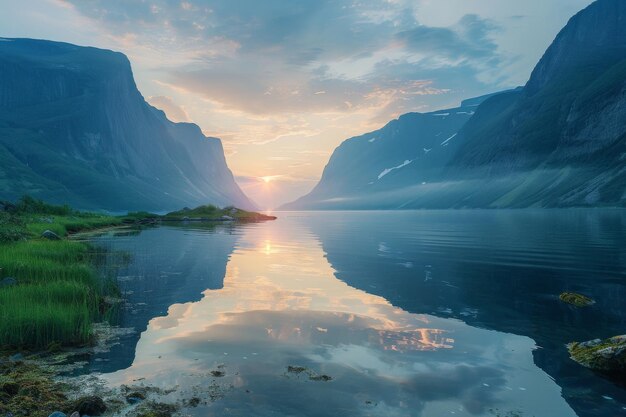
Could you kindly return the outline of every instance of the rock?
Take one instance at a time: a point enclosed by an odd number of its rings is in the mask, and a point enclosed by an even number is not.
[[[588,297],[581,294],[570,292],[565,292],[559,295],[559,299],[564,302],[573,305],[577,307],[584,307],[589,306],[595,304],[594,300]]]
[[[142,392],[136,391],[134,391],[126,395],[126,400],[130,405],[136,404],[146,399],[146,397]]]
[[[15,278],[11,277],[4,277],[0,282],[0,288],[12,286],[17,285],[17,281]]]
[[[178,409],[177,405],[162,403],[149,403],[145,410],[143,410],[137,417],[171,417]]]
[[[76,411],[75,411],[69,416],[72,417],[81,417],[80,414]]]
[[[194,397],[186,401],[186,406],[189,407],[194,408],[198,406],[201,402],[201,399],[197,397]]]
[[[223,371],[218,370],[214,370],[210,372],[213,377],[221,377],[225,376],[225,372]]]
[[[51,417],[67,417],[66,414],[63,413],[59,411],[55,411],[48,416]]]
[[[52,224],[55,221],[52,218],[48,217],[41,217],[40,219],[39,217],[39,222]]]
[[[9,360],[13,362],[21,361],[25,358],[24,357],[21,353],[17,353],[15,354],[10,356],[9,359]]]
[[[20,388],[18,384],[14,382],[6,382],[2,384],[0,384],[0,391],[5,393],[9,396],[12,397],[18,394]]]
[[[0,211],[10,212],[14,212],[15,211],[17,207],[13,203],[6,201],[0,201]]]
[[[325,382],[333,380],[332,379],[332,377],[324,374],[320,375],[313,375],[309,376],[309,379],[315,381],[321,381]]]
[[[45,230],[40,236],[49,240],[60,240],[61,238],[54,232],[49,230]]]
[[[100,397],[96,396],[90,396],[79,399],[75,404],[75,407],[81,416],[87,414],[91,416],[98,416],[105,412],[107,408],[104,402]]]
[[[225,215],[221,217],[221,220],[226,221],[231,221],[236,220],[232,217],[227,215]]]
[[[307,368],[302,366],[295,366],[289,365],[287,368],[287,372],[290,373],[300,374],[301,373],[307,371]]]
[[[585,367],[608,374],[623,375],[626,370],[626,335],[622,335],[603,340],[597,339],[590,341],[580,343],[576,342],[571,343],[567,346],[572,359]]]

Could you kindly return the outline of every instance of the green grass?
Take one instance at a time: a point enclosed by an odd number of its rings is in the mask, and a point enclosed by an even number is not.
[[[165,220],[182,220],[186,218],[190,220],[219,220],[226,216],[239,221],[248,221],[271,220],[276,218],[273,216],[269,216],[259,213],[247,211],[230,206],[224,208],[220,208],[213,205],[205,205],[190,209],[185,209],[169,213],[162,217]]]
[[[20,285],[0,290],[0,340],[2,345],[14,347],[44,348],[54,343],[72,345],[88,343],[91,337],[91,324],[98,314],[98,297],[96,293],[90,286],[76,282],[59,280],[51,283],[35,285]]]
[[[43,349],[52,344],[81,345],[90,342],[92,321],[102,319],[101,301],[105,295],[114,295],[117,290],[116,286],[97,277],[92,265],[94,258],[90,247],[84,243],[64,239],[56,241],[47,240],[40,237],[43,230],[50,230],[62,237],[69,233],[123,223],[120,218],[74,211],[65,206],[51,206],[36,200],[25,198],[10,207],[10,212],[0,212],[0,279],[11,277],[17,279],[17,285],[0,288],[0,347],[18,349]]]
[[[118,217],[76,211],[67,206],[54,206],[29,197],[24,197],[16,203],[0,202],[6,211],[0,211],[0,279],[11,277],[17,279],[17,285],[0,287],[0,347],[16,349],[42,349],[52,344],[71,345],[80,345],[90,342],[91,322],[103,319],[107,312],[102,309],[104,297],[108,295],[119,296],[118,289],[112,280],[99,279],[95,274],[93,266],[98,258],[85,243],[65,239],[57,240],[48,240],[41,237],[43,231],[50,230],[63,238],[72,233],[128,223],[139,223],[148,219],[181,220],[185,217],[200,219],[217,220],[226,215],[240,221],[266,220],[270,217],[230,207],[220,208],[210,205],[174,212],[162,217],[151,213],[137,212]]]

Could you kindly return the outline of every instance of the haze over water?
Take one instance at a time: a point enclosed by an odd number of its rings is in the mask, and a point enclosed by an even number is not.
[[[163,227],[144,230],[138,234],[108,235],[95,239],[96,244],[131,254],[129,264],[121,266],[112,261],[102,268],[117,275],[130,304],[119,323],[142,333],[128,336],[109,353],[92,358],[91,367],[115,385],[136,381],[165,388],[179,387],[171,398],[193,394],[212,401],[184,411],[194,415],[321,416],[576,416],[609,416],[626,412],[625,391],[569,360],[565,343],[622,333],[626,315],[619,308],[625,293],[626,250],[620,243],[626,229],[626,213],[608,210],[549,210],[545,211],[468,211],[279,213],[278,221],[239,226]],[[558,294],[567,290],[584,292],[599,302],[583,311],[558,302]]]

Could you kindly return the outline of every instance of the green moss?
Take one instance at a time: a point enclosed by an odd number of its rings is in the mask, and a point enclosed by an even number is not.
[[[140,411],[138,412],[137,417],[171,417],[177,410],[178,412],[178,407],[175,405],[164,403],[152,402],[152,401],[144,404],[140,407]]]
[[[33,365],[29,365],[21,362],[13,362],[0,364],[0,415],[11,413],[16,416],[27,415],[33,417],[46,417],[54,411],[62,411],[69,415],[72,411],[72,405],[64,393],[64,386],[53,381],[52,375]]]
[[[589,306],[595,304],[594,300],[588,297],[581,294],[570,292],[565,292],[559,295],[559,299],[564,302],[573,305],[577,307],[584,307]]]
[[[605,373],[622,375],[626,369],[626,335],[622,336],[617,336],[603,340],[598,339],[591,341],[579,343],[580,342],[574,342],[567,345],[571,358],[580,364],[591,369]]]

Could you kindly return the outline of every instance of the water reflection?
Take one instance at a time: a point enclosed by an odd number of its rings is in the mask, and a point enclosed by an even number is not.
[[[564,347],[566,343],[623,334],[626,328],[626,245],[626,210],[543,210],[497,211],[431,211],[384,213],[350,213],[346,215],[308,215],[306,223],[320,240],[337,277],[349,284],[385,298],[393,304],[413,313],[430,313],[442,317],[457,318],[471,325],[531,337],[541,348],[533,352],[535,363],[551,375],[563,389],[565,398],[581,417],[623,415],[626,411],[626,391],[571,361]],[[557,295],[564,291],[574,291],[589,295],[598,302],[593,307],[581,310],[559,302]],[[347,245],[346,236],[357,236]]]
[[[105,375],[112,384],[132,383],[140,378],[144,383],[166,388],[179,386],[171,398],[193,395],[211,401],[185,411],[195,415],[270,416],[473,416],[522,411],[526,415],[575,416],[561,396],[559,386],[533,363],[534,341],[527,337],[472,327],[459,320],[409,312],[393,305],[385,298],[353,287],[336,278],[316,235],[311,233],[308,222],[294,216],[285,216],[275,222],[253,225],[233,231],[235,249],[228,259],[222,287],[209,287],[197,301],[172,304],[164,315],[152,319],[138,341],[131,367]],[[214,235],[191,230],[175,230],[165,227],[150,231],[152,242],[178,242],[169,246],[172,259],[180,259],[181,244],[173,235],[184,235],[184,254],[209,253]],[[147,265],[160,265],[162,253],[137,246],[140,236],[126,238],[123,249],[142,254],[137,262]],[[182,275],[204,276],[203,264],[211,261],[188,258],[193,266]],[[289,366],[307,371],[288,372]],[[118,240],[111,239],[108,244],[116,248]],[[388,271],[380,270],[383,282]],[[346,235],[343,243],[350,244],[350,236]]]

